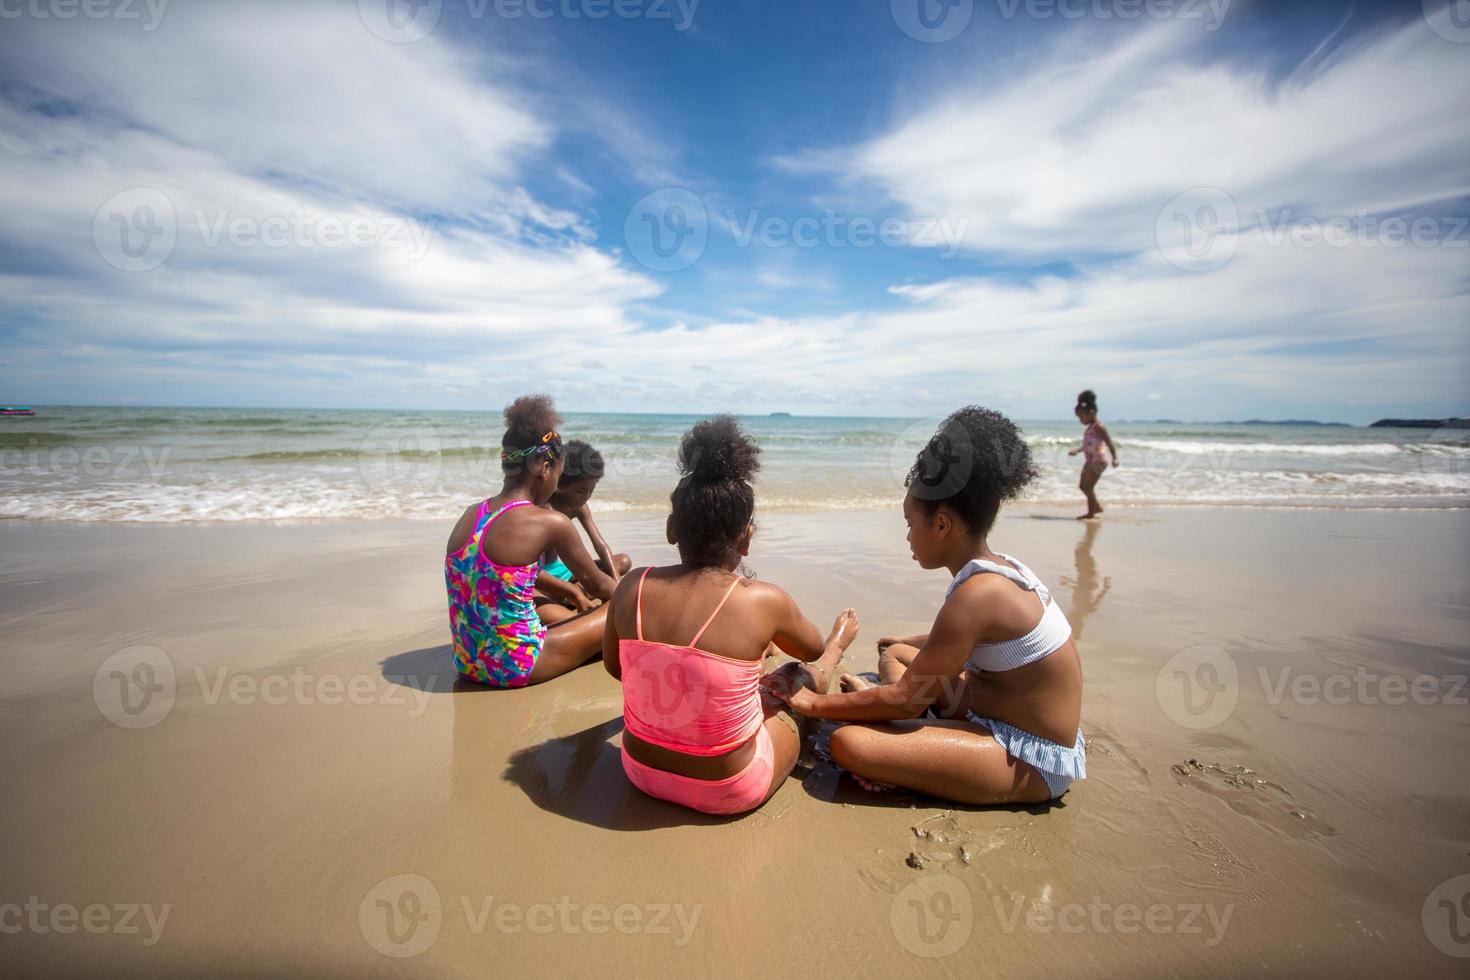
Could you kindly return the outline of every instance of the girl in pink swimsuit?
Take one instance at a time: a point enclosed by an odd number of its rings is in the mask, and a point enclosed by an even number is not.
[[[498,494],[466,509],[446,545],[445,572],[454,662],[462,678],[494,687],[514,688],[549,680],[590,660],[601,651],[605,605],[547,628],[535,609],[535,583],[542,553],[552,547],[598,598],[610,597],[615,584],[588,553],[568,517],[544,506],[554,493],[565,464],[564,446],[556,429],[560,421],[547,395],[521,397],[505,410],[507,430],[502,440],[503,486]]]
[[[833,670],[858,631],[855,612],[845,609],[825,638],[781,588],[744,577],[738,570],[754,535],[754,492],[749,482],[758,469],[758,451],[733,417],[719,416],[698,424],[684,436],[678,460],[683,477],[674,491],[666,535],[681,555],[679,564],[629,573],[612,599],[603,645],[606,670],[622,683],[624,703],[623,767],[632,784],[648,795],[711,814],[737,814],[756,809],[770,797],[795,767],[801,747],[798,725],[783,703],[763,692],[762,662],[772,644],[802,663],[788,663],[772,673],[766,683],[784,690],[826,691]]]
[[[1068,456],[1084,453],[1084,464],[1079,485],[1087,500],[1088,512],[1078,520],[1089,520],[1101,515],[1104,509],[1095,495],[1096,484],[1109,465],[1118,466],[1118,455],[1107,428],[1098,418],[1097,398],[1093,390],[1084,390],[1079,394],[1074,413],[1085,428],[1082,446],[1069,451]]]

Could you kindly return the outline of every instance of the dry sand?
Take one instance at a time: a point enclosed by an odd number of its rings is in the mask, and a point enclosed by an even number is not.
[[[6,788],[0,881],[0,953],[10,974],[186,975],[643,976],[806,972],[1040,977],[1257,975],[1465,976],[1469,950],[1470,789],[1470,619],[1466,512],[1119,511],[1091,528],[1046,512],[1004,517],[993,544],[1026,560],[1053,588],[1082,637],[1090,776],[1055,806],[957,810],[927,799],[868,796],[824,762],[790,780],[763,810],[736,821],[707,818],[639,796],[618,767],[620,692],[598,664],[533,691],[458,689],[448,659],[440,558],[448,523],[162,526],[0,523],[0,775]],[[849,665],[871,669],[878,636],[926,628],[946,581],[909,563],[897,514],[763,514],[752,569],[789,589],[820,626],[850,603],[864,620]],[[641,562],[668,558],[652,515],[608,516],[607,536]]]

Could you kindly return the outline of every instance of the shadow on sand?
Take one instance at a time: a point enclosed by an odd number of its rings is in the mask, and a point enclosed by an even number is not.
[[[598,828],[634,832],[688,825],[720,825],[739,818],[707,815],[646,796],[630,784],[623,770],[618,746],[611,741],[624,726],[619,714],[572,734],[549,738],[512,752],[500,776],[518,786],[540,809]],[[484,802],[485,781],[491,775],[486,746],[504,744],[523,731],[550,728],[555,715],[568,709],[555,685],[525,689],[496,689],[461,680],[453,664],[451,646],[447,644],[394,654],[380,663],[384,680],[418,690],[454,697],[452,780],[454,797],[472,808]]]
[[[751,815],[711,816],[644,795],[628,781],[614,737],[622,731],[623,717],[617,715],[568,735],[548,738],[512,752],[500,777],[516,784],[539,809],[591,826],[623,832],[640,832],[680,826],[720,826]],[[504,743],[511,732],[550,725],[552,716],[561,710],[553,687],[501,690],[461,680],[454,668],[449,644],[393,654],[381,663],[383,679],[412,689],[453,696],[453,796],[471,808],[486,805],[485,782],[492,769],[487,765],[486,746]],[[904,791],[869,793],[826,757],[826,742],[833,725],[824,723],[808,756],[810,765],[800,764],[789,778],[801,780],[806,794],[825,803],[857,805],[888,809],[932,808],[958,810],[1007,810],[1040,814],[1067,804],[1062,801],[1031,805],[971,807]]]

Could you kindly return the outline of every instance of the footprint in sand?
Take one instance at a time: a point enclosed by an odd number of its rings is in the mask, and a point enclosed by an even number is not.
[[[1177,782],[1194,787],[1222,801],[1234,811],[1269,829],[1295,839],[1307,839],[1335,835],[1335,829],[1305,811],[1285,788],[1245,766],[1221,764],[1190,759],[1170,767]]]

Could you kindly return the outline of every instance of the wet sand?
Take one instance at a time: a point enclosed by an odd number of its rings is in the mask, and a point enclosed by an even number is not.
[[[1090,776],[1055,806],[959,810],[919,797],[870,797],[824,761],[790,779],[764,810],[735,821],[703,817],[638,795],[618,766],[620,693],[598,663],[539,689],[504,693],[456,686],[449,661],[440,563],[448,522],[171,526],[0,523],[0,775],[7,790],[0,850],[0,957],[19,975],[638,975],[780,972],[1046,977],[1275,975],[1464,975],[1469,938],[1470,850],[1470,555],[1465,512],[1122,510],[1087,528],[1060,512],[1020,512],[1003,519],[993,544],[1024,559],[1053,589],[1081,636]],[[751,569],[789,589],[819,626],[851,603],[864,621],[848,665],[871,670],[879,635],[925,629],[947,583],[909,562],[897,513],[762,514]],[[602,522],[610,541],[640,562],[667,560],[660,519],[612,514]]]

